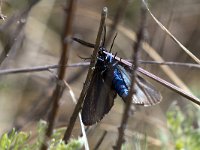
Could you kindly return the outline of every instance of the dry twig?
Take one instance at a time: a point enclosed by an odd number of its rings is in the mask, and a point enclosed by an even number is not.
[[[13,68],[7,69],[1,69],[0,71],[0,75],[16,74],[21,73],[39,72],[42,71],[49,71],[49,69],[56,69],[60,67],[59,65],[45,65],[43,66],[27,67],[21,68],[17,68],[11,69]],[[155,65],[166,65],[174,67],[184,67],[200,69],[200,65],[198,64],[189,63],[175,62],[165,62],[149,61],[139,60],[138,62],[142,64]],[[88,62],[80,62],[78,63],[77,63],[65,65],[65,67],[88,67],[90,63]],[[128,60],[126,61],[130,61],[130,62],[132,61]]]
[[[98,150],[98,149],[103,141],[106,135],[107,135],[107,131],[104,131],[102,135],[96,145],[94,149],[94,150]]]
[[[83,136],[84,142],[85,150],[89,150],[89,146],[86,134],[85,130],[84,125],[82,122],[82,118],[80,113],[78,114],[79,116],[80,123],[82,134],[82,138]],[[77,99],[76,101],[75,95],[73,91],[69,85],[64,79],[63,81],[65,85],[68,89],[72,99],[75,104],[77,104]]]
[[[72,115],[70,119],[69,125],[64,135],[64,136],[63,140],[67,143],[71,135],[72,130],[74,126],[76,119],[81,108],[84,100],[84,96],[85,96],[87,91],[90,84],[91,79],[93,75],[95,65],[97,60],[97,56],[99,49],[101,39],[103,30],[105,24],[105,20],[107,15],[107,9],[108,8],[104,7],[101,14],[101,20],[99,29],[96,40],[95,45],[95,47],[92,56],[90,66],[88,72],[87,77],[85,82],[81,93],[77,104],[76,105]]]
[[[135,93],[136,95],[135,86],[136,78],[137,74],[138,62],[138,53],[141,46],[142,41],[144,36],[144,30],[146,22],[146,12],[142,4],[141,11],[141,19],[140,28],[137,34],[137,41],[134,45],[133,50],[133,57],[132,55],[133,65],[131,67],[133,68],[131,80],[131,84],[128,96],[126,100],[126,104],[123,115],[121,123],[121,126],[119,128],[119,133],[117,142],[115,147],[113,148],[116,150],[120,150],[122,145],[125,140],[124,139],[125,129],[127,125],[130,111],[132,102],[132,98]]]
[[[69,3],[68,9],[68,13],[65,22],[65,26],[64,33],[62,36],[62,51],[59,63],[60,67],[61,66],[58,71],[58,80],[62,81],[64,79],[65,73],[65,66],[67,63],[68,59],[68,55],[69,51],[68,52],[69,47],[69,43],[67,39],[66,41],[66,37],[68,39],[71,33],[72,23],[74,10],[75,4],[75,0],[70,0]],[[52,133],[55,121],[56,116],[58,111],[59,105],[59,100],[62,95],[63,91],[63,86],[58,83],[56,86],[56,87],[51,98],[51,101],[53,101],[52,108],[52,109],[48,117],[48,126],[46,132],[45,137],[41,150],[46,150],[48,146],[47,145],[47,138],[50,138]]]
[[[159,65],[166,65],[174,67],[184,67],[193,68],[200,69],[200,65],[199,64],[189,63],[175,62],[164,62],[150,61],[143,61],[141,60],[138,62],[146,64]]]

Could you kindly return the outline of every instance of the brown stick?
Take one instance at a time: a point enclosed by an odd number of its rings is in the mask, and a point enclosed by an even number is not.
[[[134,45],[133,50],[133,57],[132,55],[133,64],[132,69],[133,67],[131,84],[128,96],[126,100],[126,103],[122,119],[121,124],[118,130],[119,130],[119,133],[118,138],[116,144],[117,145],[113,148],[116,150],[121,150],[121,147],[124,142],[125,141],[124,136],[125,129],[127,125],[130,111],[132,102],[132,98],[135,93],[136,95],[135,86],[137,73],[138,63],[138,53],[141,46],[142,41],[144,36],[144,30],[146,19],[146,12],[144,8],[142,6],[141,13],[141,19],[140,28],[137,34],[137,41]]]
[[[94,150],[98,150],[100,146],[105,138],[106,134],[107,136],[107,131],[104,131],[104,132],[99,140],[94,148]]]
[[[27,67],[22,68],[18,68],[4,69],[0,70],[0,75],[6,75],[10,74],[25,73],[36,72],[45,71],[49,71],[49,69],[55,69],[61,67],[58,65],[45,65],[43,66]],[[184,67],[200,69],[200,65],[198,64],[189,63],[173,62],[164,62],[148,61],[138,60],[138,62],[142,64],[155,65],[166,65],[174,67]],[[77,63],[65,65],[65,67],[85,67],[89,66],[90,63],[88,62],[81,62]],[[129,61],[131,60],[126,60]]]
[[[69,43],[66,39],[66,38],[68,39],[71,33],[72,24],[74,8],[75,6],[75,0],[70,0],[69,2],[68,13],[66,18],[65,25],[64,33],[62,36],[62,51],[59,63],[60,67],[58,70],[58,80],[62,81],[64,79],[65,73],[65,69],[66,69],[65,65],[67,64],[68,60],[68,56],[69,50],[68,52],[69,47]],[[51,98],[51,101],[53,101],[53,104],[52,109],[48,117],[48,123],[49,123],[46,131],[45,138],[44,142],[41,148],[41,150],[46,150],[48,146],[47,145],[47,138],[49,138],[51,137],[55,121],[56,116],[59,108],[59,102],[60,98],[62,95],[63,91],[63,87],[59,84],[57,84],[55,89]]]
[[[79,112],[81,109],[84,99],[85,96],[87,91],[90,84],[91,79],[93,75],[95,65],[97,60],[97,56],[99,49],[101,39],[104,25],[105,25],[105,21],[107,14],[107,9],[105,6],[102,11],[101,18],[100,26],[99,29],[95,44],[95,47],[92,56],[90,65],[87,76],[86,80],[81,93],[77,104],[76,105],[72,115],[70,119],[69,125],[64,135],[63,140],[67,143],[71,135],[75,122]]]

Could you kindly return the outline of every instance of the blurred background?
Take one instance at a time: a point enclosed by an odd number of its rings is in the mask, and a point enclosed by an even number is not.
[[[61,52],[61,36],[64,28],[66,9],[66,0],[3,0],[1,8],[2,14],[7,16],[5,21],[0,20],[0,69],[18,68],[50,65],[57,64],[59,60]],[[200,122],[200,116],[199,107],[186,99],[150,79],[146,78],[159,90],[163,98],[162,102],[158,105],[150,107],[139,107],[135,113],[129,118],[129,122],[125,133],[127,149],[134,149],[138,146],[146,146],[150,149],[178,149],[183,148],[183,144],[190,145],[200,146],[200,133],[199,128]],[[53,74],[48,71],[42,71],[40,72],[34,72],[15,74],[0,75],[0,134],[9,131],[14,127],[21,130],[30,131],[34,132],[37,122],[41,119],[46,119],[51,104],[50,99],[56,84],[56,80]],[[200,0],[148,0],[149,6],[152,12],[173,35],[197,57],[200,58],[199,44],[200,32]],[[89,42],[94,43],[97,35],[100,19],[101,11],[104,6],[108,7],[107,30],[110,30],[110,24],[118,10],[118,7],[121,5],[120,0],[77,0],[73,22],[72,35]],[[147,61],[159,61],[157,54],[165,61],[191,63],[195,63],[173,40],[166,35],[155,22],[147,12],[147,24],[145,30],[145,41],[151,45],[152,51],[142,49],[140,52],[140,59]],[[140,15],[141,1],[137,0],[129,0],[124,14],[119,23],[119,27],[116,31],[118,34],[113,47],[113,53],[117,52],[118,57],[130,60],[134,42],[132,38],[134,34],[138,31],[140,23]],[[118,130],[123,112],[124,104],[120,97],[116,97],[114,105],[110,112],[104,117],[102,121],[87,130],[90,149],[94,149],[100,138],[105,135],[104,139],[98,149],[111,149],[115,142],[118,134]],[[169,66],[167,71],[156,64],[142,64],[140,66],[166,80],[175,84],[177,82],[182,83],[183,90],[190,90],[195,96],[200,97],[200,79],[199,81],[200,72],[198,69],[189,67]],[[88,67],[79,66],[81,67],[68,67],[66,70],[66,79],[78,99],[84,83]],[[72,100],[68,90],[66,89],[61,98],[59,112],[56,123],[57,128],[67,125],[75,105]],[[84,62],[79,56],[87,58],[91,56],[92,50],[77,43],[71,41],[68,64]],[[77,137],[81,133],[78,118],[73,131],[73,137]],[[173,77],[171,71],[175,73],[176,78]]]

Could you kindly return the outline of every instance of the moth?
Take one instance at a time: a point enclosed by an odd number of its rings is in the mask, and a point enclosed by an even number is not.
[[[109,53],[105,47],[101,46],[99,49],[97,62],[95,68],[91,82],[89,86],[88,91],[85,97],[81,115],[82,115],[82,119],[83,123],[87,126],[92,125],[101,120],[111,109],[114,104],[114,100],[118,94],[122,99],[125,103],[128,95],[131,84],[131,68],[127,66],[121,62],[117,60],[115,60],[115,56]],[[136,93],[132,98],[132,103],[145,106],[151,106],[156,104],[161,101],[162,97],[158,90],[152,85],[138,74],[137,73],[135,89]],[[81,40],[76,38],[73,39],[80,43],[89,47],[94,47],[94,45]]]

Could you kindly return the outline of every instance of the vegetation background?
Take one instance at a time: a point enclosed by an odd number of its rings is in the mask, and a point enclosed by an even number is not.
[[[63,31],[66,8],[66,0],[3,0],[1,7],[2,14],[7,16],[5,19],[0,21],[0,68],[3,69],[29,67],[50,65],[58,63],[61,51],[61,36]],[[199,107],[181,96],[162,86],[148,79],[152,82],[161,93],[163,98],[162,102],[158,105],[150,107],[141,107],[130,117],[126,132],[126,149],[160,149],[185,149],[196,150],[200,145],[200,138],[199,125],[200,117]],[[36,125],[40,119],[46,119],[51,104],[50,100],[56,81],[54,74],[48,71],[42,71],[40,72],[31,72],[25,73],[0,75],[0,134],[10,131],[13,127],[27,132],[32,131],[34,136],[36,129]],[[200,58],[199,44],[200,32],[200,0],[149,0],[148,2],[152,12],[173,35],[197,57]],[[120,0],[82,0],[77,1],[73,21],[72,35],[90,42],[94,43],[96,38],[99,25],[101,11],[104,6],[108,6],[108,19],[112,20],[117,11],[120,4]],[[146,32],[146,40],[165,61],[191,63],[195,62],[187,55],[180,48],[155,22],[148,13]],[[118,132],[118,128],[120,124],[124,106],[122,99],[117,97],[115,104],[109,114],[105,116],[103,120],[88,130],[88,138],[91,149],[95,147],[102,135],[106,134],[99,148],[100,149],[111,149],[117,138]],[[179,80],[185,83],[185,90],[189,89],[195,96],[200,97],[199,87],[200,81],[199,79],[200,73],[199,69],[188,67],[174,66],[169,66],[176,74]],[[141,2],[138,0],[129,0],[124,16],[120,21],[120,25],[129,31],[127,33],[136,33],[139,27]],[[65,78],[75,94],[78,99],[86,76],[88,67],[67,67]],[[75,105],[72,100],[68,90],[65,90],[61,98],[59,112],[57,116],[56,128],[62,127],[67,125]],[[113,46],[113,53],[117,52],[117,56],[130,60],[132,52],[134,41],[122,31],[117,29],[118,35]],[[92,50],[77,43],[71,42],[68,64],[83,62],[79,56],[84,57],[90,57]],[[165,73],[159,65],[155,64],[140,64],[140,66],[161,77],[168,81],[173,82],[171,77]],[[140,56],[141,60],[152,60],[156,61],[150,54],[154,55],[153,51],[148,53],[142,50]],[[73,137],[75,138],[80,135],[80,127],[78,118],[73,131]],[[107,21],[108,26],[109,31],[109,21]]]

